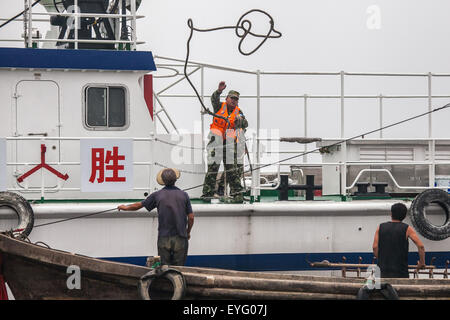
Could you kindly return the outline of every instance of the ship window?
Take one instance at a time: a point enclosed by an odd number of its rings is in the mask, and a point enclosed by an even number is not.
[[[93,129],[105,130],[112,129],[123,129],[127,123],[127,117],[126,90],[124,87],[116,86],[112,86],[98,87],[90,86],[85,89],[85,121],[88,128]]]

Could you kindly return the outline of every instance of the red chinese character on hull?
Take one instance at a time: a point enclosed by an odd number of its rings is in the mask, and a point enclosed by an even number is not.
[[[26,178],[39,170],[43,168],[46,169],[55,175],[59,178],[64,180],[68,180],[69,176],[65,173],[64,175],[52,167],[47,164],[45,160],[46,146],[47,145],[41,144],[41,163],[30,170],[24,174],[17,178],[17,180],[19,183],[23,182]]]
[[[125,160],[125,155],[119,155],[118,147],[114,146],[112,151],[106,151],[106,158],[105,155],[105,148],[92,148],[91,153],[92,157],[91,158],[92,163],[91,168],[92,169],[91,174],[89,181],[93,184],[98,174],[97,183],[110,182],[126,182],[126,177],[119,176],[119,171],[124,170],[124,165],[120,165],[119,162]],[[112,171],[112,176],[105,176],[105,171]]]

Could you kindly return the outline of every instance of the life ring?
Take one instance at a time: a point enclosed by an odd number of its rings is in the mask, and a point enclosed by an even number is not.
[[[450,196],[446,191],[439,189],[429,189],[416,196],[411,205],[410,210],[410,215],[411,221],[414,227],[421,235],[430,240],[439,241],[450,237]],[[437,226],[433,224],[427,219],[425,210],[426,206],[433,203],[438,204],[444,211],[446,215],[446,220],[444,224],[440,226]]]
[[[174,300],[179,300],[183,298],[186,290],[186,286],[184,277],[181,272],[174,269],[168,268],[168,266],[162,266],[152,270],[140,278],[138,288],[141,299],[146,300],[159,300],[163,299]],[[155,289],[153,285],[159,286],[157,283],[161,284],[164,282],[169,283],[173,287],[169,289],[169,293],[164,292],[165,294],[161,296],[157,294]]]
[[[383,283],[379,289],[375,288],[371,289],[365,285],[359,289],[356,299],[359,300],[370,300],[370,296],[375,292],[380,292],[385,299],[388,300],[399,300],[399,297],[397,291],[388,283]]]
[[[34,224],[34,214],[33,210],[27,200],[21,196],[15,193],[9,192],[0,192],[0,207],[5,206],[10,208],[15,211],[18,217],[19,223],[15,231],[13,230],[14,235],[19,235],[28,236],[31,232],[33,228]],[[2,230],[5,231],[10,231],[8,230]]]

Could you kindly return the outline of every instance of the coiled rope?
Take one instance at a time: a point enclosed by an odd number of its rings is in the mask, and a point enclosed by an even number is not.
[[[194,32],[209,32],[221,30],[231,29],[235,30],[236,35],[240,38],[238,49],[241,54],[247,56],[254,53],[270,38],[279,38],[283,35],[274,29],[274,19],[266,12],[259,9],[252,9],[241,16],[235,26],[227,26],[205,29],[201,29],[194,27],[192,19],[188,19],[187,23],[190,30],[190,34],[187,43],[187,50],[184,68],[184,76],[194,91],[203,109],[204,113],[223,119],[229,123],[227,118],[217,115],[209,110],[205,105],[197,89],[190,79],[186,69],[189,61],[190,51],[190,45]],[[268,33],[264,35],[258,34],[251,31],[252,25],[251,21],[245,18],[253,12],[261,13],[269,18],[270,27]],[[264,39],[252,50],[245,53],[242,48],[242,44],[248,35]],[[271,34],[275,32],[275,35]]]

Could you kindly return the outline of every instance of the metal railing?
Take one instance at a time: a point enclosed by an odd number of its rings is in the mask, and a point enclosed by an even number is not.
[[[330,262],[326,260],[319,262],[310,262],[310,266],[314,268],[340,268],[342,277],[344,278],[348,277],[348,274],[351,273],[353,278],[353,273],[356,273],[355,278],[364,279],[364,270],[372,266],[376,266],[375,262],[377,258],[373,257],[371,264],[366,263],[362,263],[363,258],[358,256],[358,263],[348,263],[347,259],[344,255],[342,258],[342,262]],[[428,279],[434,279],[436,275],[442,275],[442,279],[448,279],[449,270],[448,270],[450,263],[449,259],[445,261],[445,269],[442,269],[442,271],[436,271],[438,270],[434,264],[436,260],[436,257],[432,257],[429,265],[425,265],[422,269],[418,269],[416,265],[408,265],[408,270],[409,274],[412,274],[414,279],[419,278],[419,275],[428,275]]]
[[[256,182],[265,177],[257,175],[259,169],[252,172],[251,186],[250,190],[255,194],[261,190],[276,190],[280,184],[280,175],[282,171],[282,167],[288,166],[301,172],[302,176],[304,175],[302,168],[321,167],[324,165],[333,165],[341,167],[346,171],[349,166],[370,166],[374,165],[378,166],[387,165],[395,166],[408,165],[424,165],[433,166],[445,164],[450,166],[450,161],[438,161],[434,160],[424,161],[357,161],[335,162],[281,163],[276,164],[277,167],[276,174],[278,181],[272,184],[267,181],[263,186]],[[81,191],[81,187],[64,187],[64,183],[59,178],[56,187],[45,187],[43,171],[41,169],[40,180],[40,187],[28,187],[27,181],[22,184],[16,181],[16,187],[6,189],[9,191],[17,191],[25,193],[33,193],[40,192],[43,199],[46,193],[53,193],[61,191]],[[354,187],[364,173],[369,172],[384,172],[389,176],[397,188],[406,190],[417,189],[427,189],[435,186],[401,186],[389,170],[385,169],[362,169],[352,183],[348,187],[346,184],[344,190],[349,191]],[[80,141],[83,139],[90,139],[85,137],[7,137],[6,141],[12,142],[27,141],[35,141],[43,143],[50,141]],[[16,160],[7,162],[6,166],[16,166],[15,178],[21,175],[18,171],[19,166],[26,168],[33,166],[39,165],[39,162],[19,161],[16,153]],[[81,166],[81,161],[71,161],[63,160],[61,154],[57,161],[49,161],[45,163],[51,166]],[[133,166],[148,166],[149,172],[153,172],[155,166],[165,167],[149,158],[148,161],[133,161]],[[146,138],[132,138],[133,142],[164,142],[160,139],[155,137],[150,137]],[[149,191],[153,187],[149,179],[148,185],[142,186],[133,186],[133,191]],[[254,161],[256,158],[256,146],[257,140],[253,138],[253,147],[251,151]],[[110,137],[104,138],[94,137],[93,139],[115,139]],[[204,174],[204,172],[188,172],[195,174]],[[174,143],[170,143],[177,147],[185,147]],[[269,163],[257,163],[262,166]],[[191,146],[186,147],[193,148]]]
[[[188,67],[195,69],[187,75],[200,71],[200,95],[202,100],[208,97],[204,92],[205,84],[205,69],[233,72],[231,73],[254,75],[256,84],[256,95],[241,95],[241,98],[250,98],[256,100],[256,133],[253,151],[253,167],[257,168],[268,164],[261,163],[261,141],[265,139],[260,138],[261,120],[262,115],[260,102],[264,99],[291,99],[302,100],[303,114],[303,131],[304,137],[308,137],[309,130],[308,117],[309,102],[315,99],[339,99],[339,109],[340,139],[345,140],[345,130],[346,101],[353,99],[378,100],[379,129],[385,126],[384,101],[391,99],[427,99],[427,110],[430,112],[427,117],[427,132],[430,157],[429,161],[413,162],[407,164],[429,165],[429,180],[428,187],[414,186],[400,186],[390,172],[389,173],[395,185],[400,188],[411,189],[421,189],[434,187],[435,171],[435,165],[440,164],[450,165],[450,161],[435,161],[435,143],[437,139],[433,139],[433,119],[431,115],[433,99],[444,98],[450,98],[450,95],[432,95],[432,85],[434,77],[445,77],[450,78],[450,74],[440,73],[359,73],[342,71],[338,72],[267,72],[259,70],[253,71],[197,62],[189,60]],[[418,77],[427,79],[427,94],[417,95],[388,95],[384,94],[374,95],[345,95],[346,79],[353,76],[364,77]],[[261,93],[261,79],[268,76],[318,76],[334,76],[339,78],[339,95],[311,95],[307,94],[277,95],[265,95]],[[180,72],[175,72],[174,77],[181,76],[162,89],[154,92],[156,101],[161,107],[160,111],[155,111],[156,115],[165,110],[162,102],[163,98],[196,98],[195,94],[167,94],[166,91],[180,83],[187,78]],[[361,162],[349,161],[345,158],[340,163],[334,163],[340,167],[341,175],[341,192],[345,193],[355,185],[357,178],[349,187],[347,183],[347,167],[351,165],[401,165],[405,163],[391,162]],[[157,63],[157,67],[175,69],[184,67],[184,60],[160,56],[154,58],[163,62]],[[252,195],[259,196],[261,188],[259,184],[261,174],[260,170],[255,170],[252,174]],[[326,163],[307,163],[307,156],[303,155],[303,163],[297,164],[306,167],[320,167]],[[279,154],[306,153],[309,148],[305,145],[302,150],[279,151]],[[204,129],[205,120],[202,112],[201,119],[202,137],[206,136]],[[384,139],[384,130],[379,130],[379,138]],[[342,143],[343,153],[346,156],[346,144]],[[359,177],[370,169],[365,169],[357,176]],[[170,119],[173,127],[177,130],[175,123]],[[162,123],[165,130],[169,132],[166,125]],[[282,166],[294,164],[281,163]],[[203,149],[206,141],[202,141]],[[280,172],[280,166],[278,166],[278,176]]]
[[[32,0],[25,0],[25,7],[26,11],[21,19],[15,19],[14,22],[23,22],[24,26],[24,32],[23,39],[19,38],[0,39],[0,42],[24,42],[26,47],[32,48],[33,44],[42,43],[55,43],[59,42],[70,43],[74,43],[74,49],[78,49],[78,43],[94,43],[117,44],[130,44],[132,50],[136,50],[137,44],[144,44],[145,42],[137,40],[136,25],[136,20],[144,18],[146,17],[142,15],[136,15],[136,1],[130,1],[130,14],[117,14],[95,13],[83,13],[79,12],[78,0],[74,0],[73,12],[67,12],[63,13],[55,12],[44,12],[46,13],[33,12]],[[78,35],[79,25],[79,19],[83,17],[90,17],[114,19],[118,20],[124,18],[131,21],[131,40],[85,39],[79,39]],[[50,22],[50,19],[38,19],[43,16],[46,17],[57,16],[73,18],[73,25],[74,33],[74,39],[42,39],[33,35],[33,22]],[[0,21],[3,20],[7,21],[7,19],[0,19]]]

